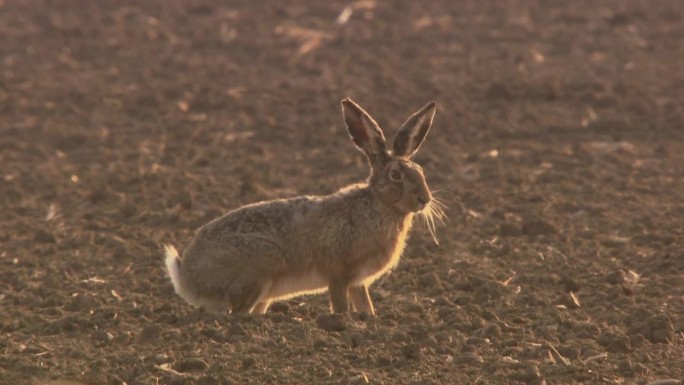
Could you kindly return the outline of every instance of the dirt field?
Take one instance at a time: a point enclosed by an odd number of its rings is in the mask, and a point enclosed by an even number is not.
[[[89,385],[202,384],[645,384],[655,380],[684,378],[684,8],[679,1],[514,1],[505,6],[476,1],[312,1],[249,1],[4,1],[0,10],[0,384],[43,384],[59,378],[78,379]],[[433,99],[439,104],[435,125],[417,158],[437,195],[449,205],[448,222],[438,229],[439,245],[417,224],[398,268],[371,288],[378,315],[374,319],[356,314],[339,318],[336,332],[316,320],[328,311],[327,296],[306,297],[275,305],[265,317],[205,313],[184,303],[174,292],[163,268],[162,243],[184,247],[200,225],[241,204],[278,197],[328,193],[367,176],[366,161],[350,142],[342,121],[339,101],[346,96],[355,99],[377,118],[389,138],[409,114]]]

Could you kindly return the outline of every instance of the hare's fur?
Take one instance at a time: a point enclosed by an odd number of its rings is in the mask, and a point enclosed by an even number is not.
[[[374,314],[367,286],[396,265],[402,252],[415,213],[443,215],[428,188],[420,167],[409,159],[420,145],[431,125],[435,110],[434,103],[429,104],[407,121],[397,134],[392,152],[386,149],[382,131],[366,112],[347,98],[343,103],[344,118],[353,141],[368,157],[371,167],[371,176],[367,182],[348,186],[331,195],[323,196],[305,196],[255,203],[238,208],[202,226],[181,258],[173,246],[165,246],[167,269],[176,292],[189,303],[213,309],[227,309],[232,312],[265,312],[271,302],[300,295],[329,291],[331,306],[335,313],[349,310],[349,301],[355,310]]]

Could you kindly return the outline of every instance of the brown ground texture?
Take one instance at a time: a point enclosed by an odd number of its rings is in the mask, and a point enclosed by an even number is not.
[[[515,1],[504,4],[473,1],[312,1],[254,2],[21,1],[5,0],[0,9],[0,384],[42,384],[68,377],[89,384],[644,384],[663,379],[678,385],[684,375],[684,11],[680,1]],[[162,243],[185,247],[198,227],[232,208],[254,201],[305,194],[325,194],[367,176],[366,160],[351,144],[342,122],[339,101],[351,96],[377,118],[390,138],[408,115],[432,99],[439,103],[435,125],[417,158],[436,194],[449,205],[447,224],[438,228],[439,245],[417,224],[399,266],[371,288],[378,316],[351,315],[327,319],[327,296],[304,297],[274,305],[265,316],[211,314],[191,307],[175,294],[163,268]]]

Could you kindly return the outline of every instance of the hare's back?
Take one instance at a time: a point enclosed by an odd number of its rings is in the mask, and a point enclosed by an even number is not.
[[[253,258],[261,258],[262,263],[265,260],[278,260],[285,257],[287,234],[293,233],[288,227],[298,206],[306,204],[308,197],[295,198],[261,202],[244,206],[229,212],[222,216],[211,221],[200,228],[184,253],[184,259],[191,265],[200,262],[204,264],[208,261],[212,261],[234,265],[235,261],[241,261],[250,260],[254,263],[258,264]],[[211,263],[210,266],[216,266],[216,263]]]
[[[282,233],[288,226],[294,217],[316,205],[318,198],[309,196],[302,196],[293,198],[259,202],[240,207],[227,213],[203,226],[199,231],[207,235],[214,233],[259,233],[263,232],[272,233]]]

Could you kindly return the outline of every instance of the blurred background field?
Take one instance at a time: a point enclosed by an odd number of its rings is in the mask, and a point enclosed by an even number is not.
[[[646,384],[656,379],[684,379],[684,81],[684,9],[679,1],[513,1],[508,3],[469,1],[226,1],[79,1],[0,1],[0,375],[0,384],[32,384],[69,377],[90,384]],[[350,143],[341,118],[339,102],[349,96],[368,109],[390,138],[409,113],[433,99],[440,105],[432,132],[417,157],[431,186],[448,205],[449,221],[438,230],[440,246],[417,224],[399,267],[372,288],[378,316],[369,320],[351,314],[336,332],[314,322],[328,308],[325,295],[276,304],[265,317],[244,317],[199,313],[176,296],[163,270],[161,242],[186,246],[196,228],[229,209],[255,201],[302,194],[323,194],[366,177],[365,159]]]

